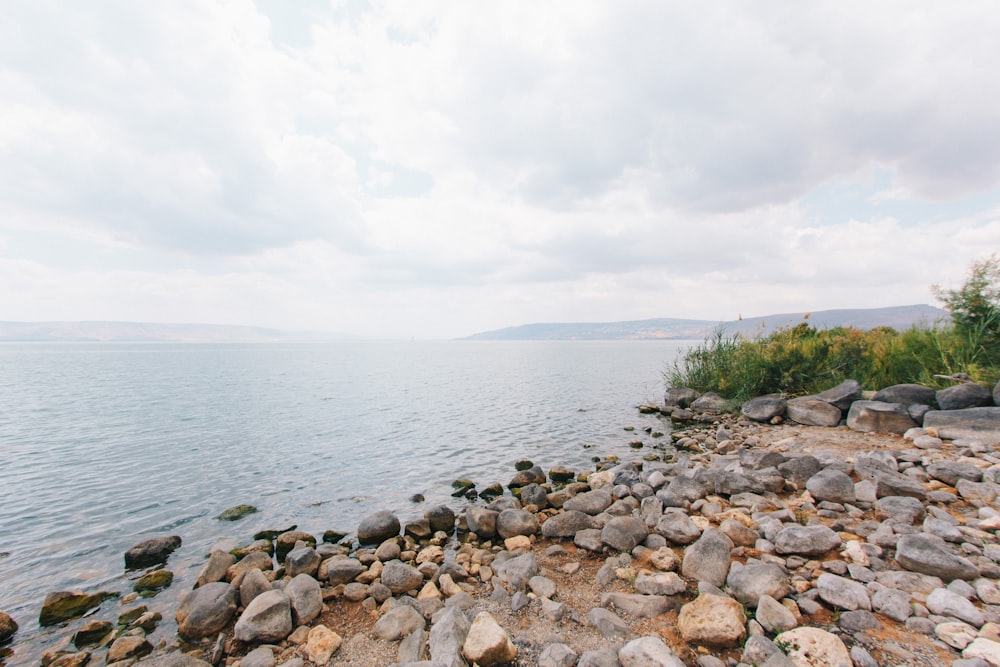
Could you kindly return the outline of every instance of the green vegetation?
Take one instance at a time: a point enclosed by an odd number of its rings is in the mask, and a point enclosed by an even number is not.
[[[935,376],[967,372],[974,380],[990,386],[1000,380],[1000,260],[994,255],[972,264],[966,283],[958,290],[945,290],[935,286],[934,293],[951,313],[953,321],[913,327],[901,332],[888,327],[863,330],[842,327],[819,330],[804,322],[752,340],[738,334],[730,336],[720,329],[698,346],[689,350],[665,372],[666,385],[688,387],[704,392],[713,391],[738,402],[763,394],[782,393],[793,396],[817,393],[848,379],[854,379],[870,390],[902,383],[918,383],[930,386],[948,386]]]

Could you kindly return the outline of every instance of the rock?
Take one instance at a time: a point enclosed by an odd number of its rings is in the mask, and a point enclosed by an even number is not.
[[[679,577],[675,572],[658,572],[653,574],[641,575],[636,578],[635,586],[637,591],[642,594],[649,595],[665,595],[667,596],[678,595],[684,592],[687,586],[684,580]]]
[[[474,620],[469,630],[463,645],[463,654],[469,662],[477,664],[481,667],[489,667],[511,662],[517,657],[517,650],[504,630],[489,613],[484,611],[479,613]]]
[[[240,504],[225,510],[215,518],[219,520],[228,521],[236,521],[252,513],[256,513],[258,509],[252,505],[246,504]]]
[[[87,652],[69,653],[47,652],[42,655],[40,663],[46,667],[83,667],[91,660],[91,653]]]
[[[878,630],[882,628],[882,624],[873,613],[867,610],[859,609],[857,610],[845,611],[840,614],[838,625],[843,631],[854,633],[863,632],[871,630]]]
[[[968,659],[978,658],[985,661],[992,667],[996,667],[1000,666],[1000,642],[982,637],[976,637],[962,652],[963,658]]]
[[[295,625],[306,625],[319,616],[322,610],[323,604],[322,593],[319,583],[309,575],[303,573],[295,576],[283,590],[289,599],[292,613],[292,618]]]
[[[612,592],[604,595],[601,601],[601,607],[607,607],[611,606],[631,616],[638,618],[652,618],[664,613],[673,606],[670,600],[664,596],[633,594]]]
[[[538,520],[533,513],[520,509],[507,509],[500,512],[496,519],[496,531],[502,538],[507,538],[519,535],[534,535],[538,533],[540,529],[540,525]]]
[[[538,466],[534,464],[531,468],[524,470],[518,471],[510,481],[507,486],[511,489],[521,488],[530,484],[544,484],[546,481],[546,473]]]
[[[240,663],[240,667],[274,667],[275,663],[274,653],[270,648],[262,646],[250,651],[247,655],[243,657]]]
[[[289,635],[293,628],[291,606],[289,598],[282,590],[270,590],[256,597],[246,608],[234,626],[234,635],[239,641],[248,642],[268,643],[281,641]]]
[[[808,455],[801,455],[793,457],[777,466],[778,472],[800,489],[807,481],[811,477],[822,469],[820,462],[814,456]]]
[[[176,614],[176,620],[178,624],[178,634],[185,639],[196,640],[214,635],[225,627],[233,617],[237,608],[237,590],[228,584],[220,582],[212,582],[198,588],[187,594],[181,603]]]
[[[787,418],[802,425],[830,427],[837,426],[842,418],[841,410],[833,405],[810,395],[789,400],[786,405]]]
[[[782,396],[778,394],[761,396],[756,397],[744,403],[741,408],[741,413],[749,419],[757,422],[761,422],[765,423],[770,422],[773,418],[783,416],[786,410],[786,399]]]
[[[358,576],[368,569],[356,559],[345,556],[335,556],[325,561],[321,565],[319,574],[322,574],[325,568],[328,580],[331,586],[348,583],[355,580]]]
[[[285,557],[284,563],[287,576],[295,577],[300,574],[307,574],[314,577],[322,559],[318,552],[313,547],[302,547],[304,548],[292,549]]]
[[[740,602],[750,607],[758,605],[760,597],[769,596],[775,599],[780,599],[786,596],[790,590],[790,577],[782,568],[775,564],[757,561],[745,565],[733,564],[726,579],[726,585],[727,591]]]
[[[601,635],[608,639],[623,638],[627,636],[628,632],[627,626],[621,618],[609,610],[598,607],[594,607],[588,613],[588,620],[591,625],[596,628]]]
[[[549,504],[546,490],[538,484],[530,484],[521,488],[520,499],[523,505],[534,505],[540,510],[547,508]]]
[[[808,479],[806,483],[806,488],[816,501],[827,501],[837,503],[854,503],[856,499],[854,482],[846,473],[835,468],[826,468],[819,471]]]
[[[92,609],[97,608],[105,599],[116,597],[115,594],[102,592],[90,594],[77,591],[61,591],[48,594],[45,599],[38,620],[40,626],[50,626],[83,616]]]
[[[317,543],[313,535],[303,531],[287,531],[278,535],[275,541],[275,558],[280,562],[284,561],[286,557],[295,547],[298,542],[302,542],[311,547],[315,547]]]
[[[706,581],[720,588],[724,583],[730,567],[731,552],[734,547],[732,540],[718,530],[710,527],[705,530],[701,537],[696,542],[685,549],[681,569],[682,576],[699,581]]]
[[[215,550],[210,555],[208,560],[200,572],[196,583],[196,587],[202,586],[208,583],[218,582],[223,580],[226,576],[228,568],[236,563],[236,557],[229,553],[221,551]]]
[[[944,581],[951,581],[955,579],[973,580],[979,576],[979,569],[968,560],[954,553],[940,537],[919,533],[900,537],[896,546],[896,561],[903,567],[914,572],[941,577]]]
[[[379,544],[388,539],[399,536],[401,527],[398,517],[390,511],[380,510],[363,518],[357,529],[357,538],[362,545]]]
[[[543,576],[537,575],[529,578],[528,586],[535,595],[539,598],[551,598],[555,596],[556,592],[556,584],[550,579]]]
[[[575,545],[588,551],[599,553],[604,550],[604,543],[601,538],[601,529],[584,529],[577,532],[573,540]]]
[[[682,408],[688,408],[701,394],[693,389],[680,387],[671,387],[666,389],[664,399],[664,406],[676,406]]]
[[[746,618],[742,605],[732,598],[708,594],[701,594],[693,601],[682,606],[678,619],[678,629],[686,642],[713,647],[732,647],[738,645],[746,636]]]
[[[107,664],[140,657],[152,653],[153,647],[144,637],[134,636],[124,636],[117,639],[110,645],[106,658]]]
[[[574,537],[578,531],[595,527],[591,516],[578,511],[567,511],[550,517],[541,525],[541,531],[543,536],[549,538],[561,538]]]
[[[133,585],[133,591],[138,593],[159,591],[170,586],[174,577],[173,573],[167,570],[155,570],[140,577]]]
[[[618,659],[622,667],[684,667],[684,663],[663,641],[655,637],[647,636],[630,641],[621,648],[618,653]]]
[[[937,588],[927,597],[926,606],[931,612],[938,615],[952,617],[979,628],[986,622],[983,612],[967,599],[945,588]]]
[[[425,618],[414,608],[408,605],[398,605],[386,612],[375,624],[373,630],[376,635],[385,641],[396,641],[417,631],[425,628]]]
[[[645,540],[648,534],[647,527],[641,519],[631,516],[616,516],[606,523],[601,532],[602,542],[610,547],[619,551],[630,551]]]
[[[428,651],[434,663],[450,667],[468,667],[462,656],[462,648],[470,628],[470,624],[464,613],[457,607],[446,608],[446,609],[433,625],[428,635]]]
[[[993,397],[991,391],[982,386],[974,383],[962,383],[936,392],[935,397],[937,404],[943,411],[960,410],[971,408],[993,406]]]
[[[578,660],[578,656],[568,645],[561,643],[554,643],[546,646],[539,656],[537,665],[540,667],[576,667]]]
[[[927,412],[924,418],[924,428],[933,430],[940,438],[952,440],[963,439],[974,440],[982,440],[995,442],[1000,441],[1000,407],[977,407],[958,410],[944,410]]]
[[[895,524],[904,525],[912,525],[923,520],[925,515],[924,505],[920,500],[907,496],[886,496],[878,499],[875,505],[877,515]]]
[[[178,536],[169,536],[150,539],[135,545],[126,551],[124,557],[126,569],[138,569],[165,563],[170,554],[180,546],[183,540]]]
[[[867,590],[861,583],[829,573],[825,573],[820,575],[816,581],[816,588],[821,599],[834,608],[851,611],[860,609],[870,611],[871,605]]]
[[[173,653],[169,652],[159,656],[146,659],[137,664],[143,667],[211,667],[211,664],[182,652]],[[285,663],[286,667],[292,667],[290,663]]]
[[[476,507],[470,507],[466,512],[466,520],[469,531],[482,538],[490,539],[496,535],[496,523],[499,512],[488,509]]]
[[[755,618],[768,633],[778,633],[795,628],[799,623],[792,612],[773,597],[765,594],[759,597],[756,607]]]
[[[87,622],[76,631],[73,636],[73,643],[78,648],[83,648],[99,644],[114,629],[114,625],[109,621],[98,621],[96,620]]]
[[[419,589],[423,584],[424,577],[419,570],[398,560],[388,562],[384,565],[381,576],[381,582],[394,594],[400,594],[412,590]]]
[[[787,648],[786,652],[797,667],[851,667],[853,663],[848,650],[841,639],[835,635],[822,629],[811,627],[801,627],[781,633],[774,638],[775,644]]]
[[[847,426],[854,431],[865,432],[884,432],[902,434],[918,425],[910,415],[905,405],[875,401],[856,401],[851,406],[847,419]]]
[[[779,531],[774,539],[775,549],[778,554],[790,554],[818,556],[840,547],[842,543],[840,536],[830,528],[822,525],[807,526],[795,525],[789,525]]]
[[[238,559],[242,559],[250,554],[260,552],[267,556],[273,556],[274,552],[274,547],[273,542],[269,539],[257,538],[249,544],[232,549],[230,553]],[[276,531],[262,531],[265,533],[278,532]]]
[[[420,662],[425,652],[427,643],[427,632],[424,630],[418,630],[403,638],[400,642],[398,650],[398,659],[399,663],[403,664],[415,662]]]
[[[524,590],[530,579],[539,573],[539,568],[536,557],[531,551],[522,555],[505,560],[499,563],[494,560],[493,567],[496,576],[507,585],[513,591]]]
[[[701,530],[686,513],[677,511],[667,511],[660,517],[655,528],[656,532],[674,544],[686,545],[695,542],[701,535]]]
[[[862,397],[863,391],[860,383],[852,379],[847,379],[835,387],[824,391],[816,395],[815,398],[835,406],[841,410],[848,410],[854,402],[858,400]]]
[[[724,411],[727,407],[727,401],[721,396],[714,392],[708,392],[695,399],[689,406],[692,410],[714,412]]]
[[[907,405],[930,405],[935,398],[935,392],[933,388],[917,384],[897,384],[882,389],[875,393],[872,399],[874,401]]]
[[[926,466],[926,471],[930,477],[940,481],[951,486],[956,486],[959,479],[963,479],[973,482],[980,482],[982,479],[982,471],[978,468],[970,464],[953,461],[941,461]]]
[[[424,516],[428,521],[432,531],[442,531],[450,533],[454,528],[456,518],[452,509],[444,505],[440,505],[430,508],[424,512]]]
[[[239,587],[239,595],[241,606],[246,607],[256,597],[263,593],[272,589],[271,584],[260,569],[250,569],[243,577]]]
[[[580,493],[566,501],[563,505],[563,509],[570,511],[578,511],[593,516],[598,514],[609,508],[613,501],[611,494],[607,489],[601,488],[590,491]]]

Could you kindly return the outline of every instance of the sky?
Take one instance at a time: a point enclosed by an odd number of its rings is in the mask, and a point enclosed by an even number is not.
[[[447,338],[531,322],[595,322],[668,317],[719,320],[787,312],[935,303],[930,286],[958,287],[972,262],[1000,249],[1000,8],[992,1],[779,2],[565,1],[170,0],[36,0],[0,3],[0,321],[92,320],[232,324],[396,337]]]

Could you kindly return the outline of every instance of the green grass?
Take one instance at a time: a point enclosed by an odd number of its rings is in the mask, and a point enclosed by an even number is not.
[[[664,373],[667,386],[689,387],[703,392],[714,391],[737,402],[764,394],[781,393],[793,396],[817,393],[848,379],[856,379],[866,389],[877,390],[894,384],[917,383],[933,387],[950,385],[933,376],[940,374],[967,373],[975,380],[991,388],[1000,378],[1000,348],[987,338],[956,327],[913,327],[902,332],[886,327],[864,330],[841,327],[819,331],[804,322],[793,327],[783,328],[767,336],[751,339],[717,330],[700,345],[690,349]]]

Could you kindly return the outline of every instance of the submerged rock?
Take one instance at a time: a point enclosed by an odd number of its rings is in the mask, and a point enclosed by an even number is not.
[[[174,577],[173,573],[167,570],[155,570],[140,577],[133,585],[133,590],[138,593],[155,592],[161,590],[170,586]]]
[[[102,592],[90,594],[76,591],[62,591],[51,593],[45,597],[39,617],[39,626],[49,626],[80,617],[101,604],[106,599],[117,597],[115,593]]]
[[[169,536],[149,539],[133,546],[124,553],[125,569],[138,569],[165,563],[170,554],[182,545],[181,536]]]
[[[216,517],[218,520],[229,521],[236,521],[250,514],[256,513],[258,510],[255,506],[247,504],[241,504],[229,508],[225,510]]]

